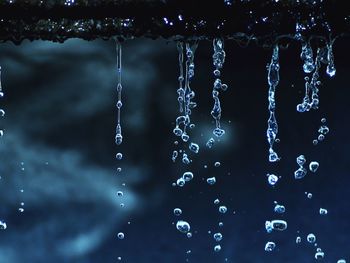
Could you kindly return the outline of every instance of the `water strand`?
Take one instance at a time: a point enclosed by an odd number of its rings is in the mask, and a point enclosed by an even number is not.
[[[119,145],[122,143],[123,138],[122,134],[121,121],[120,115],[122,104],[121,98],[122,92],[121,75],[122,67],[121,63],[122,49],[121,43],[117,40],[116,42],[117,62],[117,94],[118,98],[116,106],[117,106],[117,122],[115,140],[116,144]]]
[[[278,126],[277,121],[275,115],[275,94],[276,88],[279,82],[279,48],[277,44],[274,47],[272,55],[271,62],[268,68],[268,82],[269,86],[268,97],[268,101],[269,103],[268,108],[270,115],[269,120],[268,118],[267,138],[269,145],[269,162],[275,162],[280,160],[277,154],[273,149],[274,144],[278,133]]]
[[[227,85],[222,83],[221,79],[219,78],[221,74],[220,69],[222,69],[225,59],[224,43],[222,39],[214,39],[213,42],[214,53],[213,56],[213,64],[215,68],[214,72],[215,79],[212,92],[212,96],[214,100],[214,104],[212,109],[211,114],[215,121],[215,130],[214,128],[213,133],[216,137],[220,137],[225,134],[225,130],[221,128],[220,122],[222,109],[221,110],[221,105],[219,97],[219,90],[225,91],[228,87]]]

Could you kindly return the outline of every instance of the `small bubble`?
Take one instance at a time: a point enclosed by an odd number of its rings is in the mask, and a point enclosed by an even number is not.
[[[192,233],[190,232],[189,232],[186,234],[188,238],[191,238],[192,237]]]
[[[189,146],[189,148],[192,152],[197,153],[199,152],[199,145],[191,142]]]
[[[310,161],[309,168],[310,171],[315,173],[319,167],[319,163],[315,161],[312,161],[311,163]]]
[[[214,202],[215,206],[216,205],[220,203],[220,200],[219,199],[215,199]]]
[[[182,177],[186,182],[187,182],[191,181],[194,177],[193,173],[191,172],[185,172]]]
[[[219,224],[219,227],[223,227],[224,223],[223,225],[223,222],[219,222],[218,226]]]
[[[311,199],[313,197],[312,193],[308,193],[307,196],[308,199]]]
[[[273,242],[267,242],[265,246],[265,250],[266,252],[270,252],[274,250],[276,246],[277,245]]]
[[[183,187],[184,186],[186,181],[181,177],[182,178],[179,178],[176,182],[176,183],[179,187]]]
[[[322,134],[321,133],[318,137],[318,141],[323,141],[325,138],[326,137]]]
[[[221,245],[215,245],[214,247],[214,251],[217,252],[219,252],[221,249]]]
[[[120,239],[120,240],[124,239],[125,236],[123,232],[119,232],[117,235],[118,239]]]
[[[339,263],[346,263],[346,260],[344,259],[340,259],[336,262]]]
[[[123,259],[120,257],[117,258],[119,262],[120,261]]]
[[[277,213],[281,214],[285,212],[285,206],[277,204],[274,208],[274,211]]]
[[[299,155],[296,160],[296,161],[299,166],[303,166],[305,164],[306,160],[305,156],[303,155]]]
[[[214,165],[216,167],[218,167],[222,164],[219,162],[215,162]]]
[[[322,215],[327,215],[328,214],[328,210],[323,208],[320,208],[319,210],[319,214]]]
[[[320,260],[318,259],[323,259],[325,254],[324,253],[323,251],[317,251],[315,254],[315,259]]]
[[[190,226],[188,222],[182,220],[178,220],[180,221],[177,221],[176,226],[177,230],[181,232],[182,233],[188,233],[190,230]]]
[[[307,241],[310,243],[315,243],[316,241],[316,236],[313,234],[311,233],[307,235]]]
[[[207,178],[207,180],[206,180],[209,185],[214,185],[216,182],[216,178],[214,177],[209,177],[211,178]]]
[[[211,138],[207,141],[206,145],[208,148],[212,148],[213,144],[214,146],[215,140],[212,138]]]
[[[220,242],[221,241],[223,237],[221,233],[215,233],[213,236],[213,237],[216,242]]]
[[[179,208],[175,208],[173,211],[174,215],[176,216],[180,216],[182,214],[182,210]]]
[[[4,230],[7,229],[7,224],[4,222],[0,220],[0,230]]]
[[[313,140],[313,145],[317,145],[318,144],[318,140],[316,139]]]
[[[24,211],[24,208],[20,207],[19,209],[18,207],[18,211],[21,213],[25,212]]]
[[[117,161],[118,160],[122,160],[123,156],[123,154],[121,153],[117,153],[116,156]]]
[[[219,212],[224,214],[225,213],[227,212],[227,207],[225,206],[220,206],[219,208]]]
[[[301,237],[299,235],[296,239],[296,244],[302,243],[301,242]]]
[[[123,192],[122,191],[118,191],[117,194],[117,196],[122,197],[123,196]]]
[[[122,171],[122,168],[120,167],[118,167],[117,170],[118,173]]]
[[[326,125],[322,125],[322,127],[321,125],[318,131],[320,133],[324,135],[327,135],[325,134],[329,133],[329,129]]]
[[[265,228],[267,232],[267,233],[271,233],[273,230],[282,231],[286,230],[287,228],[287,222],[283,220],[273,220],[271,221],[266,221],[265,224]]]
[[[304,178],[307,173],[307,170],[305,168],[301,167],[297,169],[294,173],[295,180],[296,179],[300,179]]]
[[[322,118],[321,121],[322,123],[326,123],[326,118]]]
[[[272,174],[267,174],[268,178],[268,183],[273,186],[274,185],[277,183],[278,179],[278,177],[276,175]]]

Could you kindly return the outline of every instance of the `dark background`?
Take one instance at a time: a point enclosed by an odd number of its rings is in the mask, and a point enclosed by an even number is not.
[[[178,113],[177,90],[178,64],[175,43],[140,39],[123,43],[123,97],[122,120],[124,141],[121,147],[115,147],[114,140],[116,113],[116,58],[114,42],[70,40],[63,44],[37,41],[16,46],[7,42],[0,46],[0,63],[2,67],[2,83],[5,96],[1,103],[7,114],[0,122],[6,133],[0,142],[0,219],[7,223],[8,228],[0,231],[0,263],[35,262],[121,262],[141,263],[146,262],[266,262],[305,263],[314,261],[315,247],[306,242],[306,234],[316,234],[318,246],[326,253],[323,262],[336,262],[340,257],[350,260],[349,147],[350,143],[349,128],[349,39],[339,39],[334,46],[337,75],[330,80],[322,67],[319,111],[296,113],[296,106],[303,99],[304,85],[299,43],[295,43],[280,53],[280,83],[277,89],[277,114],[280,142],[274,147],[283,159],[277,164],[268,163],[268,147],[266,139],[267,103],[267,77],[266,64],[270,61],[271,51],[252,45],[244,49],[233,42],[226,42],[226,59],[222,79],[230,88],[221,94],[223,111],[222,122],[227,134],[209,151],[205,146],[214,125],[210,113],[212,105],[211,91],[213,82],[212,49],[210,42],[201,41],[195,57],[196,71],[192,86],[196,93],[197,108],[193,111],[192,117],[196,127],[190,132],[192,139],[202,147],[190,167],[170,161],[176,137],[171,133]],[[316,174],[310,173],[302,180],[296,181],[293,174],[297,167],[295,158],[304,153],[308,162],[314,160],[321,164]],[[278,219],[288,220],[288,230],[268,235],[264,228],[265,220]],[[324,116],[331,131],[317,147],[312,144]],[[195,178],[183,188],[173,187],[172,183],[186,170],[193,171]],[[174,224],[179,219],[187,220],[191,225],[192,238],[188,238],[176,230]],[[219,231],[224,235],[219,254],[212,251],[215,244],[212,234]],[[274,173],[282,177],[274,189],[267,184],[266,173]],[[273,212],[274,200],[286,206],[287,212],[281,216]],[[229,208],[224,216],[212,202],[217,198]],[[278,247],[271,253],[265,253],[264,248],[266,241],[275,241]],[[206,184],[206,177],[216,176],[217,182],[213,187]],[[172,211],[177,206],[183,210],[182,217],[175,217]],[[319,216],[319,207],[328,208],[328,216]],[[123,152],[123,161],[114,160],[117,151]],[[125,240],[119,240],[116,234],[121,231],[125,233]],[[313,193],[313,199],[306,199],[305,191]],[[18,211],[21,202],[25,202],[23,214]],[[294,240],[300,235],[303,243],[297,245]],[[214,168],[214,161],[221,161],[221,167]],[[116,197],[119,190],[124,192],[124,197]],[[123,171],[118,174],[115,169],[120,166]],[[217,224],[221,221],[225,224],[221,229]]]

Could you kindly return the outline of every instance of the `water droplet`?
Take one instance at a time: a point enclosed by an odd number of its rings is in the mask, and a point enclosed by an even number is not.
[[[182,177],[184,180],[184,181],[188,182],[192,180],[194,177],[193,173],[191,172],[185,172]]]
[[[219,162],[215,162],[214,165],[216,167],[218,167],[222,164]]]
[[[267,252],[271,252],[275,249],[276,245],[274,242],[267,242],[265,245],[265,251]]]
[[[185,181],[182,177],[180,178],[176,181],[176,183],[179,187],[183,187],[185,185]]]
[[[323,251],[317,251],[315,254],[315,259],[320,260],[318,259],[323,259],[325,254],[324,253]]]
[[[120,261],[123,259],[120,257],[118,257],[117,260]]]
[[[221,245],[215,245],[214,247],[214,251],[217,252],[221,251]]]
[[[172,161],[175,162],[178,156],[178,152],[175,150],[174,149],[172,156]]]
[[[0,230],[4,230],[7,229],[7,224],[4,222],[0,220]]]
[[[285,206],[277,204],[276,204],[274,208],[274,211],[277,213],[281,214],[285,212]]]
[[[219,227],[223,227],[224,223],[223,225],[223,222],[219,222]]]
[[[224,214],[225,213],[227,212],[227,207],[225,206],[220,206],[219,208],[219,212]]]
[[[191,162],[190,159],[189,159],[187,154],[185,153],[183,153],[182,162],[185,164],[189,164]]]
[[[216,205],[220,203],[220,200],[219,199],[215,199],[214,202],[215,206]]]
[[[178,220],[180,221],[177,221],[176,226],[177,230],[181,232],[182,233],[188,233],[190,230],[190,224],[187,222],[182,220]]]
[[[320,208],[319,210],[319,214],[322,215],[327,215],[328,214],[328,210],[323,208]]]
[[[117,235],[118,239],[120,239],[120,240],[124,239],[125,236],[123,232],[119,232]]]
[[[223,237],[221,233],[215,233],[213,236],[213,237],[216,242],[220,242],[221,241]]]
[[[267,174],[268,178],[268,183],[273,186],[274,185],[278,182],[278,177],[276,175],[272,174]]]
[[[326,118],[322,118],[321,121],[321,123],[326,123]]]
[[[326,137],[322,134],[321,133],[318,137],[318,141],[323,141],[325,138]]]
[[[297,157],[296,161],[299,166],[303,166],[305,164],[306,160],[305,156],[303,155],[301,155]]]
[[[192,152],[197,153],[199,152],[199,145],[191,142],[189,146],[189,148]]]
[[[122,160],[123,156],[123,154],[119,152],[119,153],[116,154],[116,159],[118,160]]]
[[[215,140],[212,138],[211,138],[207,141],[206,145],[208,148],[212,148],[213,144],[214,146]]]
[[[268,233],[270,233],[274,230],[281,231],[283,231],[287,229],[287,222],[283,220],[274,220],[270,221],[266,221],[265,224],[265,228]]]
[[[313,195],[311,194],[313,193],[308,193],[307,196],[308,199],[311,199]]]
[[[180,216],[182,214],[182,210],[179,208],[175,208],[173,211],[174,215],[176,216]]]
[[[305,168],[301,167],[297,169],[294,173],[295,180],[296,179],[300,179],[304,178],[307,173],[307,170]]]
[[[0,109],[0,116],[3,117],[5,116],[5,111],[2,109]]]
[[[24,208],[20,207],[19,209],[18,207],[18,211],[21,213],[25,212],[24,211]]]
[[[189,232],[186,234],[188,238],[191,238],[192,237],[192,233],[190,232]]]
[[[117,196],[122,197],[123,196],[123,192],[122,191],[118,191],[117,194]]]
[[[299,235],[296,239],[296,244],[302,243],[301,242],[301,237]]]
[[[318,131],[320,133],[324,135],[328,133],[329,131],[329,130],[328,126],[324,125],[320,126],[320,127]]]
[[[315,161],[312,161],[311,163],[310,161],[309,168],[310,171],[315,173],[319,167],[319,163]]]
[[[310,243],[315,243],[316,241],[316,236],[313,234],[311,233],[307,235],[307,241]]]
[[[313,140],[313,145],[317,145],[318,144],[318,140],[316,139]]]
[[[209,185],[214,185],[216,182],[216,178],[214,177],[209,177],[211,178],[207,178],[207,180],[206,180]]]
[[[120,167],[118,167],[117,170],[118,173],[122,171],[122,168]]]

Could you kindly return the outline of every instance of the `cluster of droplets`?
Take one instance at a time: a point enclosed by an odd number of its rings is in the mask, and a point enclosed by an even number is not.
[[[268,82],[269,86],[268,97],[268,108],[270,115],[268,121],[268,126],[266,134],[267,134],[267,138],[269,145],[269,162],[275,162],[280,160],[277,153],[274,151],[273,146],[276,140],[278,132],[278,126],[275,114],[276,105],[275,100],[275,96],[276,88],[279,82],[279,48],[277,44],[273,47],[273,50],[271,61],[268,67]]]
[[[302,49],[300,56],[304,63],[303,68],[305,74],[312,74],[311,79],[309,76],[305,76],[305,94],[302,103],[298,104],[296,108],[298,112],[305,112],[311,109],[318,109],[319,103],[319,97],[318,93],[321,82],[319,79],[319,72],[322,63],[327,65],[326,72],[330,77],[334,76],[336,72],[334,61],[333,46],[334,40],[328,43],[325,47],[320,47],[317,49],[317,53],[315,61],[313,59],[313,53],[312,48],[309,42],[302,42]]]
[[[221,110],[221,105],[219,97],[219,91],[227,91],[228,86],[222,82],[220,78],[221,74],[220,70],[221,70],[224,64],[225,60],[224,41],[221,39],[214,39],[213,42],[214,53],[213,56],[213,64],[215,68],[214,72],[215,79],[212,92],[212,96],[214,100],[214,104],[212,109],[211,114],[215,121],[215,130],[214,128],[213,133],[216,137],[220,137],[225,134],[225,130],[221,128],[220,122],[222,109]],[[207,146],[211,148],[212,143],[208,141]]]
[[[329,127],[326,124],[326,120],[327,119],[323,118],[321,120],[321,125],[318,130],[318,134],[317,139],[315,139],[313,140],[313,144],[316,145],[320,142],[324,140],[327,133],[328,135],[329,131]]]

